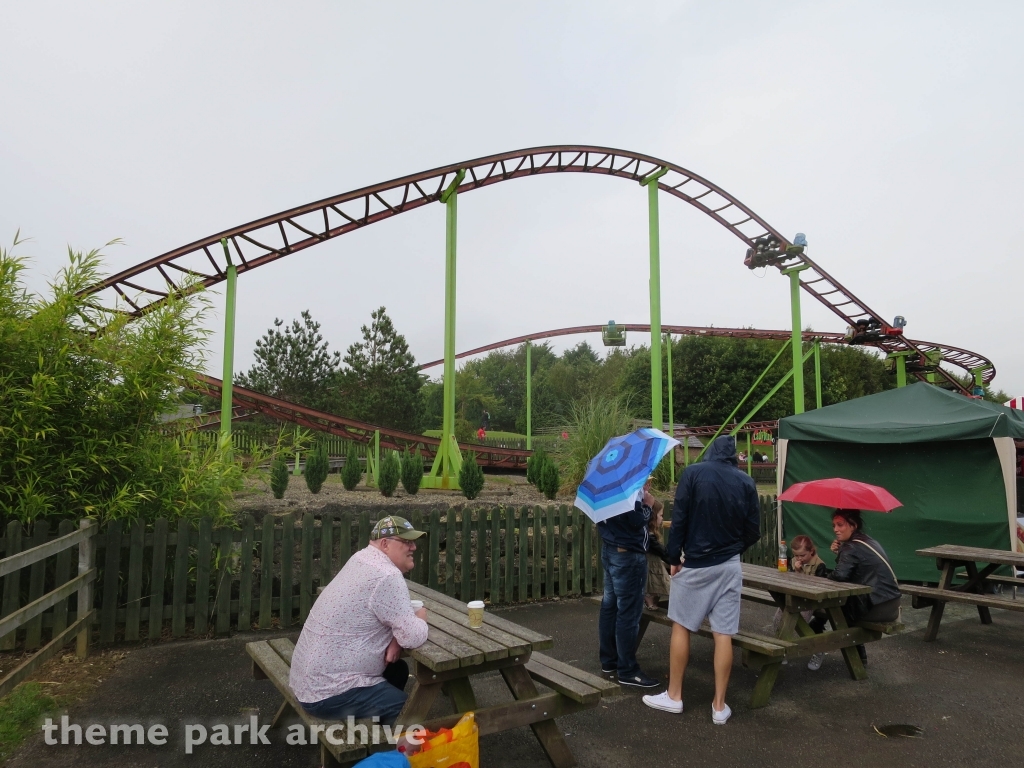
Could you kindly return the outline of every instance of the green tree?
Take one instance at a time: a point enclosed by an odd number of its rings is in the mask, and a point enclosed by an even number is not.
[[[340,353],[331,352],[320,331],[320,324],[313,320],[309,311],[301,312],[301,321],[293,320],[291,326],[282,328],[283,320],[275,318],[274,325],[256,343],[254,354],[256,362],[248,372],[237,374],[236,381],[239,386],[323,411],[337,412]]]
[[[422,457],[418,450],[412,454],[406,449],[402,460],[401,469],[401,483],[406,492],[410,495],[416,495],[422,483],[424,472],[424,466]]]
[[[329,473],[329,456],[326,442],[319,442],[307,455],[304,471],[304,476],[307,487],[312,494],[318,494],[327,478]]]
[[[203,295],[191,285],[138,318],[102,308],[95,296],[84,291],[101,280],[102,253],[69,251],[69,262],[56,274],[45,297],[32,294],[22,284],[26,261],[0,248],[0,514],[27,522],[45,517],[145,520],[213,515],[218,523],[231,521],[227,510],[233,494],[256,469],[246,470],[219,446],[199,442],[194,433],[176,431],[162,419],[177,410],[179,393],[195,381],[193,371],[202,368],[203,322],[207,305]],[[251,467],[258,466],[263,457],[257,455]]]
[[[350,345],[344,358],[343,385],[350,413],[356,418],[378,425],[410,431],[418,431],[420,422],[420,391],[424,380],[416,369],[415,358],[409,351],[405,337],[397,333],[383,306],[371,313],[371,325],[361,327],[363,341]]]
[[[378,486],[382,495],[386,497],[391,497],[398,485],[401,475],[401,469],[397,454],[393,451],[388,451],[381,461]]]
[[[350,443],[346,455],[345,462],[340,474],[343,486],[348,491],[353,491],[360,481],[362,476],[362,470],[358,454],[354,443]]]
[[[270,483],[273,496],[277,499],[282,499],[287,488],[290,476],[288,465],[283,456],[278,455],[274,458],[270,472]]]
[[[484,485],[484,476],[482,471],[477,462],[477,457],[475,453],[471,451],[464,457],[459,476],[459,484],[466,499],[473,500],[478,496]]]

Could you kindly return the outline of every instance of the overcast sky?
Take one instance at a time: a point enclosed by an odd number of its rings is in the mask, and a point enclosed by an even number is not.
[[[995,386],[1024,396],[1020,321],[1023,268],[1015,233],[1024,203],[1021,128],[1024,124],[1024,2],[494,2],[36,2],[5,3],[0,68],[0,239],[10,243],[17,229],[33,239],[17,250],[33,259],[33,287],[42,287],[66,259],[66,248],[89,249],[119,237],[125,244],[106,249],[111,273],[204,236],[303,203],[439,165],[518,148],[557,143],[591,143],[643,152],[682,165],[729,191],[785,234],[807,233],[810,256],[886,319],[905,315],[908,336],[965,347],[991,357],[998,370]],[[517,335],[570,325],[648,321],[646,191],[625,180],[568,174],[519,180],[460,196],[457,349],[467,349]],[[443,355],[444,207],[433,204],[243,274],[239,281],[236,371],[250,366],[254,341],[279,317],[290,320],[309,308],[333,346],[344,352],[374,308],[384,304],[420,361]],[[663,323],[784,328],[789,326],[788,281],[773,270],[760,277],[742,266],[743,246],[735,237],[682,201],[661,195]],[[805,294],[803,322],[821,330],[843,330],[840,319]],[[208,370],[220,376],[223,299],[216,292]]]

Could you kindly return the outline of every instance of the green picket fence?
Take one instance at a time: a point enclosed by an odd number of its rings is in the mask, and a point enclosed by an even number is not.
[[[319,587],[328,583],[354,553],[368,544],[371,527],[381,513],[360,512],[263,518],[259,524],[247,514],[238,528],[213,529],[211,518],[203,518],[196,527],[183,520],[174,525],[161,518],[151,526],[110,524],[95,537],[97,569],[93,622],[100,644],[165,636],[178,637],[243,630],[288,628],[306,619]],[[495,605],[591,594],[603,590],[599,535],[594,524],[581,511],[564,505],[557,507],[487,508],[439,511],[394,509],[428,534],[419,540],[415,567],[408,578],[464,601],[479,599]],[[5,616],[69,578],[70,551],[65,564],[43,574],[19,572],[5,577],[2,611]],[[40,620],[17,638],[27,651],[40,647],[44,632],[74,622],[78,609],[72,596],[43,615]],[[777,554],[774,500],[762,496],[762,540],[745,554],[744,561],[773,565]],[[43,524],[36,525],[31,537],[24,536],[19,522],[9,522],[0,550],[5,558],[53,538]],[[14,648],[15,638],[8,635],[1,650]]]

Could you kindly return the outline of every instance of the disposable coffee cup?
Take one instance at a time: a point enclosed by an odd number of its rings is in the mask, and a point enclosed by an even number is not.
[[[414,611],[417,611],[425,606],[422,600],[411,600],[411,606]]]
[[[468,611],[469,627],[476,628],[482,627],[484,618],[484,603],[481,601],[473,601],[468,603]]]

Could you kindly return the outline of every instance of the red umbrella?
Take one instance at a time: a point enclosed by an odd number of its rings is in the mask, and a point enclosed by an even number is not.
[[[778,497],[783,501],[805,503],[840,509],[855,509],[880,512],[887,512],[904,505],[885,489],[881,487],[841,478],[830,478],[793,484]]]

